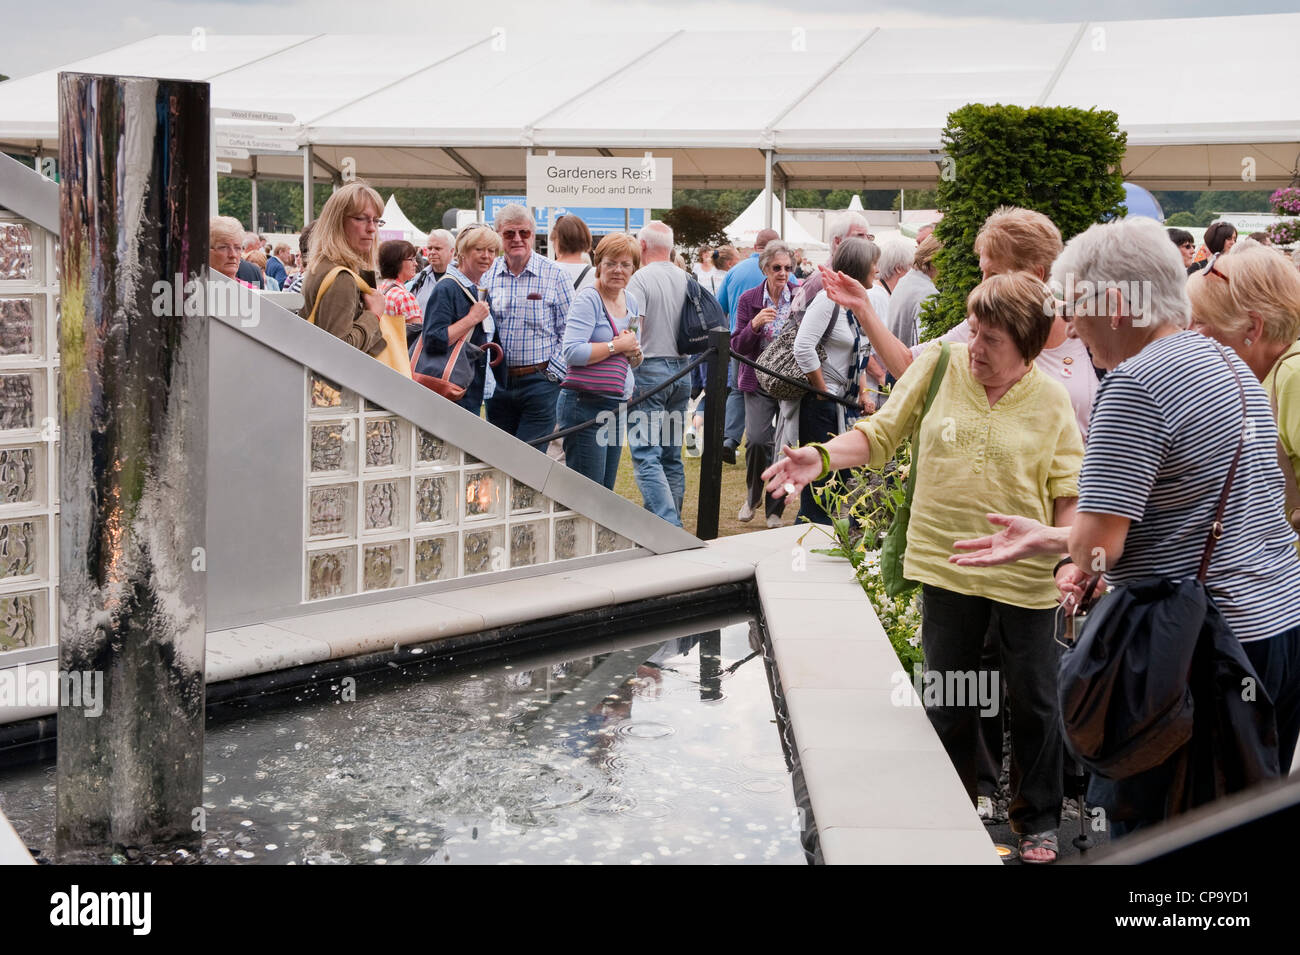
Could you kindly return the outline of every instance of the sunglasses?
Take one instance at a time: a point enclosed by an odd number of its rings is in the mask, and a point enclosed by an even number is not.
[[[792,266],[786,265],[777,265],[773,264],[768,267],[770,272],[780,272],[787,273],[792,271]]]
[[[506,230],[500,233],[504,239],[512,239],[516,237],[522,239],[529,239],[533,234],[532,230]]]

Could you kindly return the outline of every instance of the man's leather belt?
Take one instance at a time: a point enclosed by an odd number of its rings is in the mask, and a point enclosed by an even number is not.
[[[548,367],[549,362],[543,362],[543,363],[531,365],[510,367],[508,371],[510,377],[519,377],[543,371]]]

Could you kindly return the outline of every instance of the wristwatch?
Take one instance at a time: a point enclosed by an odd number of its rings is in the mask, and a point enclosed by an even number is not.
[[[609,349],[609,353],[611,356],[615,354],[616,351],[615,346],[612,340],[607,343]]]

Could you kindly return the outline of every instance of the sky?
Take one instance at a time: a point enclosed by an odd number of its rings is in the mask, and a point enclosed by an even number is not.
[[[1300,11],[1300,0],[1153,0],[1071,0],[1055,3],[1044,0],[833,0],[697,2],[693,0],[545,0],[450,4],[442,0],[391,0],[382,4],[361,6],[350,0],[283,1],[257,0],[58,0],[52,17],[35,18],[43,6],[27,0],[0,0],[0,74],[17,77],[53,68],[157,34],[189,34],[198,26],[212,34],[373,33],[377,55],[382,55],[382,33],[400,30],[405,33],[445,29],[489,32],[495,26],[529,29],[628,31],[680,28],[697,29],[771,29],[881,26],[908,27],[995,20],[1038,22],[1219,16]],[[378,12],[383,19],[358,14]]]

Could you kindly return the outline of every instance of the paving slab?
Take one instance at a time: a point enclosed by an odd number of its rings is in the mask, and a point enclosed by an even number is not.
[[[824,861],[829,864],[929,865],[1003,865],[987,833],[967,830],[919,829],[863,829],[835,827],[820,829],[818,833]]]
[[[207,635],[205,668],[207,682],[214,682],[236,678],[323,661],[331,657],[331,648],[327,642],[265,623],[226,630],[211,632]]]

